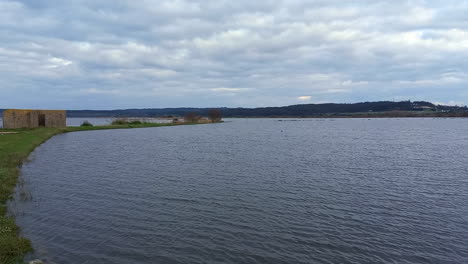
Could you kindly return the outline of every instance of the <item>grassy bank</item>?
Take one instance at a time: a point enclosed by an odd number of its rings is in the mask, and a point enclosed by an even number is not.
[[[186,123],[176,124],[166,124],[144,123],[142,124],[131,124],[104,126],[71,127],[63,128],[52,128],[20,129],[10,130],[0,129],[0,263],[4,264],[21,263],[24,255],[32,250],[30,241],[25,238],[19,236],[19,229],[16,225],[13,217],[8,217],[6,203],[11,197],[15,188],[19,174],[19,168],[29,155],[35,148],[55,135],[70,132],[95,130],[140,128],[183,125],[190,125]]]

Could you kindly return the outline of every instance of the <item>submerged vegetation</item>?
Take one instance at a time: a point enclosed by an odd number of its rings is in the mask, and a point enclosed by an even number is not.
[[[108,126],[103,126],[83,125],[79,127],[55,128],[17,129],[12,130],[0,129],[0,263],[5,264],[11,264],[21,262],[25,254],[32,250],[30,241],[25,238],[19,236],[19,229],[16,225],[13,216],[8,215],[7,208],[7,201],[11,198],[19,176],[19,169],[21,165],[35,148],[55,135],[69,132],[110,129],[143,128],[169,126],[182,125],[191,123],[179,123],[175,124],[171,123],[145,123],[132,121],[122,124],[116,124]]]
[[[126,118],[120,118],[113,120],[111,124],[114,125],[135,125],[148,124],[152,124],[152,122],[148,122],[144,120],[134,119],[136,120],[130,120]]]
[[[85,121],[79,126],[84,127],[88,127],[95,126],[93,124],[86,120],[87,121]]]

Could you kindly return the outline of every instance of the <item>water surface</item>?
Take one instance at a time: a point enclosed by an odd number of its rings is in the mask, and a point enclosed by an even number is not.
[[[223,124],[72,133],[56,136],[33,152],[31,159],[22,169],[23,186],[17,190],[16,200],[9,205],[25,235],[31,239],[36,250],[34,257],[58,264],[75,263],[347,263],[468,263],[468,119],[308,119],[302,120],[236,119]]]

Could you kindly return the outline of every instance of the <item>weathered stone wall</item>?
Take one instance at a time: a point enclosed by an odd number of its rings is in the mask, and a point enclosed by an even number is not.
[[[40,124],[41,115],[43,115],[44,121],[43,125],[46,127],[66,127],[66,111],[62,110],[21,110],[11,109],[3,111],[3,127],[12,129],[15,128],[33,128],[38,127],[43,124]]]
[[[23,110],[5,110],[3,114],[3,127],[6,128],[25,128],[36,127],[32,125],[36,123],[38,124],[38,119],[37,112],[35,113],[31,112],[33,111]]]
[[[44,114],[45,116],[45,127],[66,127],[66,111],[62,110],[41,110],[40,109],[39,114]]]

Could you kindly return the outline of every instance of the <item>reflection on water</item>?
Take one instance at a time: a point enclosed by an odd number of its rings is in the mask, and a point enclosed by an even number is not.
[[[282,122],[271,119],[237,119],[223,124],[72,133],[57,136],[38,148],[31,156],[32,161],[22,167],[22,176],[33,200],[16,200],[10,204],[26,237],[31,238],[36,249],[35,256],[51,263],[345,263],[468,263],[468,225],[468,164],[468,119],[347,119]]]

